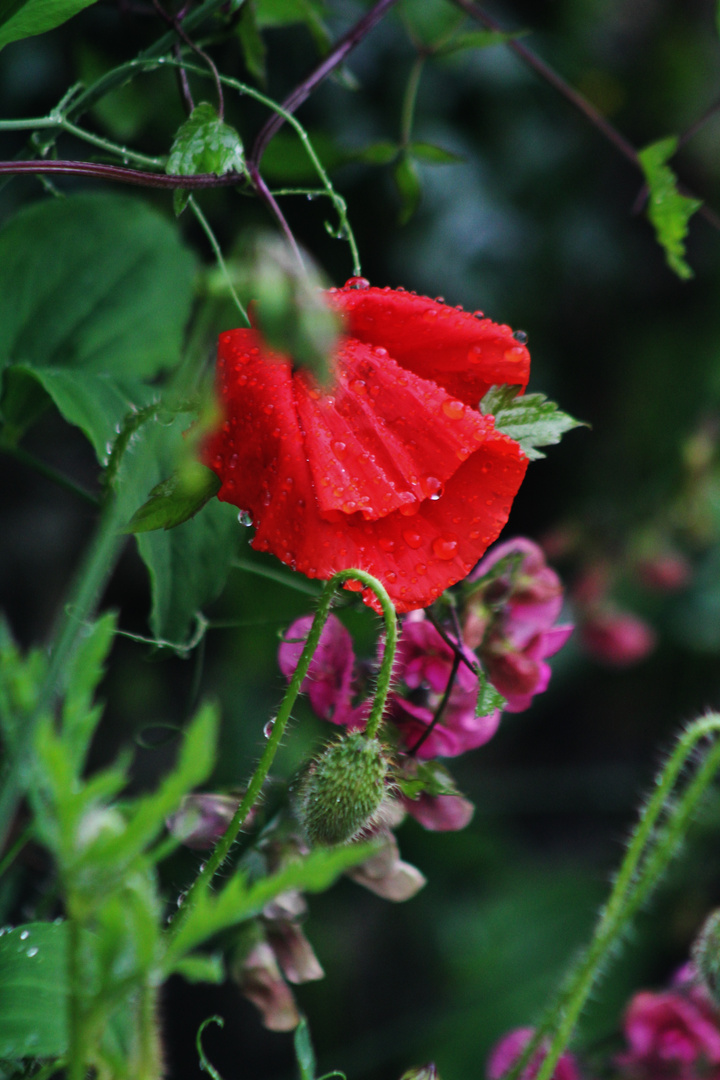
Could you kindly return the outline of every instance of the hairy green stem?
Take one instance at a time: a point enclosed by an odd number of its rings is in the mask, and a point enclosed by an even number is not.
[[[698,743],[704,738],[720,732],[720,715],[712,714],[691,724],[681,736],[669,759],[657,778],[655,789],[643,808],[607,903],[601,912],[591,941],[567,979],[556,1000],[508,1077],[519,1075],[545,1037],[549,1036],[547,1053],[538,1071],[536,1080],[550,1080],[560,1057],[569,1041],[577,1021],[603,969],[604,962],[612,953],[627,929],[630,920],[653,891],[678,848],[698,803],[720,767],[720,741],[715,742],[673,807],[670,801],[682,772]]]
[[[259,796],[280,745],[286,726],[317,647],[338,587],[348,580],[357,580],[374,592],[381,606],[386,625],[386,641],[374,699],[366,730],[368,737],[375,737],[380,726],[387,697],[390,687],[397,640],[397,619],[393,605],[384,587],[375,577],[361,570],[350,569],[339,572],[327,582],[319,599],[314,619],[299,660],[272,726],[271,732],[259,763],[251,779],[246,792],[230,824],[187,893],[181,907],[171,924],[170,935],[175,936],[192,908],[194,897],[209,886],[213,878],[226,859],[242,827]]]

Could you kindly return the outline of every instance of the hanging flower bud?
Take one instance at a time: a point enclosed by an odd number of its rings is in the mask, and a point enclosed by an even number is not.
[[[359,835],[371,822],[381,805],[385,794],[385,782],[388,770],[388,760],[379,741],[359,733],[351,733],[326,747],[317,759],[310,764],[301,779],[295,800],[296,812],[311,843],[328,846],[348,841]]]

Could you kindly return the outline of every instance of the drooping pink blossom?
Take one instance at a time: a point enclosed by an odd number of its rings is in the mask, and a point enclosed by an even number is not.
[[[365,703],[353,707],[356,672],[355,655],[351,635],[336,616],[331,614],[328,618],[322,631],[318,645],[300,690],[307,693],[314,712],[321,718],[346,727],[350,730],[363,729],[369,708]],[[313,621],[313,615],[299,617],[287,630],[278,651],[278,662],[281,670],[289,682],[296,669]]]
[[[486,1068],[486,1080],[500,1080],[512,1067],[517,1061],[534,1033],[533,1028],[527,1027],[513,1030],[507,1034],[495,1045],[489,1057]],[[580,1080],[580,1075],[574,1056],[565,1052],[559,1059],[552,1074],[552,1080]],[[520,1080],[534,1080],[547,1053],[547,1048],[541,1045],[520,1075]]]
[[[469,579],[479,583],[477,591],[470,594],[462,633],[467,645],[476,650],[490,681],[507,700],[506,711],[519,712],[528,708],[534,695],[546,690],[551,674],[550,666],[545,662],[565,644],[574,628],[571,624],[554,625],[562,609],[563,591],[559,576],[546,564],[543,551],[529,539],[521,537],[496,545],[480,563]]]
[[[404,748],[414,753],[417,758],[452,757],[485,744],[495,733],[501,720],[498,709],[482,717],[475,716],[479,687],[478,678],[474,670],[476,659],[470,651],[463,647],[461,661],[457,666],[454,682],[439,722],[428,732],[447,688],[455,661],[455,652],[423,613],[417,612],[406,617],[398,647],[395,670],[398,689],[393,695],[389,716],[400,730]]]
[[[596,659],[605,664],[615,667],[623,667],[630,666],[641,661],[653,651],[656,643],[656,636],[653,630],[645,620],[629,612],[607,607],[589,611],[580,623],[580,640],[587,651]]]
[[[634,996],[625,1014],[624,1029],[629,1049],[617,1057],[617,1064],[631,1075],[646,1080],[693,1080],[699,1076],[712,1080],[720,1079],[720,1031],[717,1012],[699,997],[691,997],[675,989],[659,993],[643,991]]]

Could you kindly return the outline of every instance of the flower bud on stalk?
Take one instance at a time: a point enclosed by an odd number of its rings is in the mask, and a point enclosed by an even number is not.
[[[389,763],[379,740],[356,732],[328,745],[315,761],[311,762],[301,779],[295,799],[296,811],[310,843],[327,846],[347,842],[359,835],[370,823],[380,808],[385,795],[385,784]]]

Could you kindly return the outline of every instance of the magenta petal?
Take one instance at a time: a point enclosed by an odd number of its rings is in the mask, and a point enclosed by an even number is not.
[[[336,616],[331,614],[323,629],[320,640],[301,688],[308,695],[312,708],[320,718],[344,725],[350,721],[354,727],[360,726],[352,706],[353,682],[355,659],[351,635]],[[281,670],[289,681],[294,674],[314,617],[309,615],[298,619],[288,629],[278,650],[278,662]]]
[[[433,796],[423,793],[416,799],[403,798],[403,803],[409,814],[413,817],[426,829],[430,831],[459,831],[468,825],[473,816],[475,808],[471,802],[459,795],[443,795]]]

